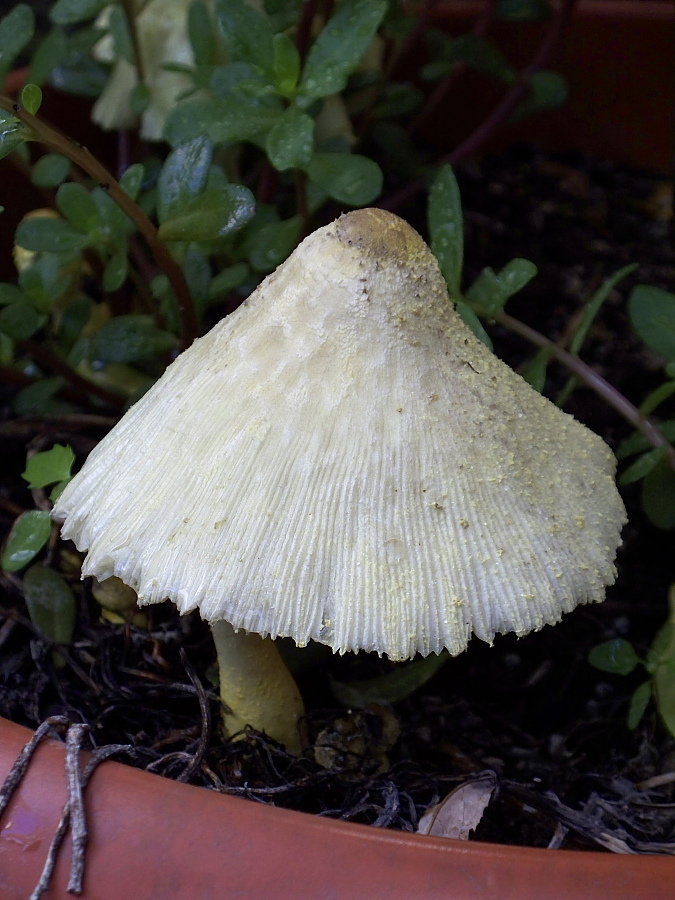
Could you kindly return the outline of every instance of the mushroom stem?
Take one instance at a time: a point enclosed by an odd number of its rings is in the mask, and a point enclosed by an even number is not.
[[[220,676],[220,696],[229,711],[224,713],[224,728],[227,735],[233,735],[248,725],[283,743],[291,754],[298,755],[303,751],[298,724],[304,713],[304,705],[297,686],[281,658],[277,647],[271,638],[235,629],[224,619],[211,624],[218,660]]]

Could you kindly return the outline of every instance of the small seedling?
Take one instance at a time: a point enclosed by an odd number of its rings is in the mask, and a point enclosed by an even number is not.
[[[641,665],[648,677],[633,691],[627,716],[627,724],[630,729],[635,729],[641,720],[648,706],[650,699],[654,699],[661,720],[670,733],[675,736],[675,584],[669,590],[670,617],[657,633],[648,652],[643,659],[638,655],[632,643],[622,638],[615,638],[596,646],[589,655],[589,662],[599,670],[613,674],[628,675]]]

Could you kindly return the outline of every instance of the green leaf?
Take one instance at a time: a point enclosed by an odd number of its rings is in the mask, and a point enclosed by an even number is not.
[[[133,40],[131,34],[125,10],[121,4],[115,4],[110,7],[110,13],[108,17],[108,29],[113,41],[113,51],[116,59],[123,59],[132,65],[136,63]]]
[[[646,710],[652,695],[652,681],[649,679],[641,684],[633,693],[630,702],[627,717],[627,726],[630,730],[634,730],[641,720]]]
[[[444,35],[435,36],[436,52],[434,61],[424,66],[422,70],[423,77],[428,80],[435,80],[448,74],[458,62],[462,62],[479,72],[509,85],[514,84],[518,76],[517,71],[494,45],[478,35],[464,34],[452,39]]]
[[[0,332],[0,364],[5,365],[11,365],[14,361],[15,349],[13,340],[4,333]]]
[[[302,112],[296,107],[289,107],[284,113],[281,119],[272,127],[267,136],[266,145],[266,151],[273,166],[279,171],[283,171],[293,168],[304,168],[310,163],[313,147],[314,120],[308,115]]]
[[[523,367],[520,371],[521,376],[536,390],[541,394],[545,386],[548,365],[551,359],[551,352],[548,348],[544,347],[538,350],[535,354]]]
[[[271,75],[274,85],[281,94],[286,97],[291,97],[296,89],[301,69],[301,58],[296,46],[292,39],[285,33],[274,34],[273,43],[273,55]]]
[[[90,319],[95,305],[88,296],[81,296],[69,303],[61,317],[58,335],[59,339],[59,345],[65,353],[69,353],[80,336],[84,327]],[[78,359],[74,364],[80,361]]]
[[[75,627],[77,606],[72,590],[60,574],[45,565],[39,563],[32,566],[24,575],[22,584],[24,596],[31,621],[49,641],[68,647],[71,643]],[[56,665],[63,665],[63,659],[57,652],[53,657]]]
[[[100,220],[98,208],[91,194],[83,185],[73,182],[66,182],[59,187],[56,196],[56,205],[61,213],[76,230],[86,236],[100,225]]]
[[[641,413],[645,416],[650,416],[656,408],[675,393],[675,380],[663,383],[653,391],[649,393],[641,403],[639,408]]]
[[[42,91],[38,85],[32,83],[28,83],[23,87],[21,94],[21,104],[31,115],[36,115],[42,103]]]
[[[106,264],[103,272],[102,281],[103,290],[107,292],[114,292],[120,289],[127,277],[128,271],[128,257],[127,248],[126,244],[116,251],[110,258]]]
[[[0,20],[0,87],[4,84],[5,78],[15,60],[28,44],[33,36],[35,25],[35,18],[29,4],[21,3],[14,7],[11,11]]]
[[[549,0],[497,0],[497,11],[499,18],[511,21],[534,21],[544,19],[550,17],[551,13],[551,6]]]
[[[476,337],[480,340],[491,350],[493,350],[493,344],[491,339],[485,330],[480,320],[474,311],[464,301],[457,301],[456,306],[456,310],[462,320],[470,329]]]
[[[32,168],[31,173],[31,181],[37,186],[43,188],[53,188],[57,187],[68,178],[71,166],[71,161],[66,157],[57,153],[49,153],[39,159]]]
[[[670,733],[675,737],[675,659],[671,659],[658,667],[653,677],[654,689],[658,711],[663,722]]]
[[[212,279],[209,285],[207,299],[209,303],[218,301],[225,298],[233,291],[243,284],[248,277],[250,273],[249,267],[244,263],[240,262],[221,271]]]
[[[617,638],[605,642],[593,648],[590,652],[588,657],[590,664],[599,670],[615,674],[627,675],[634,670],[640,661],[632,645],[627,641],[621,638]]]
[[[74,53],[69,49],[63,61],[55,67],[49,80],[52,86],[63,92],[94,98],[98,97],[104,89],[109,78],[109,70],[102,65],[90,59],[79,53]]]
[[[0,283],[0,305],[8,305],[12,303],[22,302],[25,298],[21,289],[15,285],[8,283]]]
[[[1,560],[2,570],[9,572],[16,572],[24,567],[39,553],[49,540],[52,528],[52,522],[49,513],[39,510],[31,510],[20,515],[15,521],[8,537]]]
[[[127,168],[122,175],[119,181],[120,186],[131,199],[136,200],[143,183],[145,176],[145,166],[141,163],[134,163]]]
[[[529,93],[511,115],[511,121],[520,121],[532,115],[546,110],[557,109],[566,102],[569,92],[569,87],[565,78],[558,72],[543,70],[533,74],[530,79],[529,86]]]
[[[264,0],[263,5],[266,13],[269,18],[275,32],[283,31],[297,24],[303,4],[304,0]]]
[[[79,271],[74,271],[72,264],[72,259],[65,258],[57,254],[45,252],[34,259],[30,266],[20,272],[19,277],[19,284],[27,300],[40,312],[46,312],[68,291],[74,288],[79,276]]]
[[[51,378],[44,378],[21,389],[15,397],[12,404],[15,412],[19,415],[25,416],[30,415],[41,415],[63,409],[63,405],[54,397],[65,384],[65,379],[60,376],[55,376]]]
[[[629,313],[633,327],[641,339],[655,352],[670,360],[675,360],[675,294],[649,285],[637,285],[632,289],[628,302]]]
[[[645,666],[648,672],[653,674],[661,664],[673,658],[675,647],[674,643],[675,635],[675,625],[671,620],[667,620],[657,633],[653,641],[645,661]]]
[[[387,0],[343,0],[335,8],[333,14],[312,45],[306,60],[299,88],[299,103],[308,106],[313,100],[340,92],[345,88],[349,75],[355,70],[371,43],[387,10]]]
[[[620,281],[638,268],[636,263],[622,268],[604,281],[585,306],[581,320],[570,342],[569,352],[578,357],[588,333],[603,304]],[[578,384],[579,378],[575,375],[570,376],[556,399],[556,405],[563,407]]]
[[[409,116],[420,108],[424,99],[424,94],[420,89],[409,83],[390,83],[385,85],[380,98],[372,111],[376,119]]]
[[[666,450],[662,447],[658,447],[647,451],[624,470],[618,480],[619,485],[624,486],[635,482],[646,477],[646,476],[664,457]]]
[[[31,59],[28,80],[33,83],[41,85],[48,81],[52,72],[65,56],[67,48],[67,38],[65,32],[60,28],[54,28],[40,43]]]
[[[33,306],[25,302],[17,302],[4,307],[0,312],[0,331],[14,340],[24,340],[29,338],[38,331],[41,326],[42,320],[40,316]]]
[[[50,492],[49,498],[54,504],[58,500],[65,489],[72,479],[67,479],[60,482],[55,485]]]
[[[537,273],[537,268],[530,260],[515,258],[505,265],[499,273],[495,273],[491,268],[485,267],[465,294],[467,301],[480,307],[480,314],[489,318],[502,310],[508,299],[523,288]]]
[[[668,459],[663,456],[646,476],[643,484],[642,499],[642,506],[649,520],[656,526],[665,530],[675,530],[675,473],[669,463]]]
[[[146,111],[151,101],[151,92],[147,85],[143,83],[139,83],[134,87],[129,96],[129,108],[134,115],[140,115]]]
[[[109,0],[57,0],[51,10],[50,17],[52,22],[57,25],[68,25],[77,23],[94,17],[108,4]]]
[[[157,212],[160,223],[176,215],[205,189],[213,154],[213,145],[206,137],[198,137],[193,140],[177,147],[169,154],[161,170],[158,181]]]
[[[519,75],[516,70],[496,47],[488,41],[476,35],[466,34],[457,37],[455,51],[459,59],[475,70],[508,85],[514,85]]]
[[[209,241],[226,235],[244,226],[252,217],[255,211],[255,197],[245,186],[231,184],[218,189],[207,191],[185,206],[180,214],[163,222],[159,229],[159,237],[165,241]]]
[[[196,66],[212,66],[215,60],[217,48],[213,22],[209,8],[203,0],[195,0],[190,5],[188,11],[188,33],[193,53]]]
[[[638,268],[638,264],[631,264],[623,267],[606,279],[603,282],[585,307],[583,315],[570,343],[570,352],[575,355],[579,354],[591,326],[602,306],[611,293],[622,280]]]
[[[8,155],[19,147],[28,140],[32,139],[32,131],[18,119],[0,108],[0,160]]]
[[[147,358],[174,348],[176,344],[176,337],[169,332],[158,329],[151,316],[131,314],[118,316],[105,323],[92,339],[90,350],[90,359],[110,363],[128,363]]]
[[[404,700],[430,680],[450,658],[446,650],[438,654],[431,654],[424,658],[398,665],[386,674],[370,679],[345,683],[330,676],[331,689],[338,702],[349,708],[363,709],[372,704],[390,705]]]
[[[461,296],[461,286],[464,250],[463,241],[463,220],[460,191],[452,167],[445,164],[438,172],[432,184],[429,194],[427,216],[432,251],[438,260],[442,272],[448,286],[451,297],[455,299]]]
[[[48,218],[34,218],[20,223],[16,231],[16,242],[25,249],[41,252],[48,251],[59,253],[84,250],[89,241],[89,236],[75,229],[67,222],[60,219]]]
[[[242,60],[250,63],[264,73],[270,68],[273,57],[273,34],[269,21],[266,16],[244,0],[216,0],[216,15],[229,57],[234,60]]]
[[[636,432],[632,435],[623,441],[616,450],[615,454],[619,460],[623,459],[634,454],[650,448],[653,444],[640,432]],[[662,435],[671,443],[675,442],[675,419],[661,421],[657,426]]]
[[[302,224],[301,218],[296,216],[284,221],[267,224],[258,229],[250,246],[249,261],[254,270],[262,272],[271,272],[285,260],[297,246],[301,234]]]
[[[256,68],[249,63],[242,61],[237,61],[213,68],[208,82],[208,86],[215,97],[221,100],[233,101],[249,105],[262,106],[273,98],[276,92],[273,86],[260,75]]]
[[[215,143],[233,143],[241,141],[261,141],[282,115],[282,109],[258,105],[235,97],[226,100],[210,99],[197,99],[180,103],[168,115],[165,130],[166,139],[173,145],[185,143],[197,137],[205,136]]]
[[[70,477],[72,466],[75,460],[75,455],[71,447],[59,444],[55,444],[51,449],[36,454],[27,460],[26,470],[22,474],[22,478],[28,482],[30,488],[41,488]]]
[[[310,180],[334,199],[354,207],[366,206],[377,198],[381,192],[383,183],[383,173],[374,161],[364,156],[338,153],[319,153],[314,155],[306,170]]]
[[[195,307],[198,317],[202,315],[207,304],[209,286],[211,279],[211,266],[208,258],[195,244],[191,244],[186,255],[183,265],[183,270]]]

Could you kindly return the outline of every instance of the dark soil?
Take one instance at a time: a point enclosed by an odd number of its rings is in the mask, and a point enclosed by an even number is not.
[[[475,833],[476,839],[541,846],[555,845],[671,852],[675,849],[675,779],[651,790],[644,780],[675,770],[675,744],[651,707],[635,731],[625,725],[629,697],[644,675],[610,676],[593,669],[587,661],[590,649],[612,636],[628,637],[642,655],[667,614],[667,592],[673,577],[672,535],[650,525],[641,510],[637,485],[624,492],[630,518],[618,560],[619,576],[604,604],[577,609],[560,624],[519,640],[501,636],[492,648],[475,640],[467,652],[449,661],[425,686],[393,708],[374,706],[359,712],[340,709],[330,690],[329,675],[343,682],[385,674],[392,665],[367,655],[334,658],[318,650],[306,653],[297,677],[308,700],[310,733],[325,749],[296,760],[263,736],[252,734],[247,741],[223,742],[218,735],[218,700],[212,685],[214,654],[207,628],[194,615],[181,620],[169,604],[151,609],[149,630],[103,623],[87,584],[80,588],[71,556],[61,561],[80,591],[81,618],[66,667],[53,668],[51,650],[29,624],[18,580],[4,575],[0,604],[0,714],[32,728],[50,714],[90,723],[92,744],[129,743],[131,764],[207,787],[305,811],[413,831],[422,812],[471,775],[490,769],[497,774],[498,796],[487,809]],[[646,352],[631,331],[625,308],[630,285],[644,282],[672,290],[675,285],[675,256],[666,180],[587,159],[546,157],[528,148],[517,148],[506,156],[459,172],[465,207],[467,280],[488,264],[496,269],[515,256],[525,256],[538,264],[540,276],[509,305],[509,312],[553,339],[560,339],[602,279],[628,263],[639,263],[639,271],[621,284],[609,299],[584,348],[582,356],[636,404],[659,382],[659,361]],[[20,479],[27,441],[60,439],[84,454],[102,434],[106,423],[88,417],[57,422],[11,420],[8,410],[0,429],[0,452],[5,460],[0,488],[2,526],[8,530],[16,507],[31,508],[32,500]],[[615,447],[630,428],[588,390],[578,389],[566,407]],[[501,328],[492,329],[496,351],[516,369],[532,356],[532,349]],[[546,393],[554,398],[568,374],[552,365]]]

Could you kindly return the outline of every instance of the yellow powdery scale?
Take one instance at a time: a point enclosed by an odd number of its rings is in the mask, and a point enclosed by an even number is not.
[[[435,258],[414,229],[389,212],[357,210],[310,235],[278,270],[266,279],[244,305],[186,351],[97,448],[55,505],[54,517],[64,522],[63,535],[88,552],[82,572],[100,579],[115,575],[137,590],[141,605],[171,598],[183,613],[196,608],[210,621],[224,619],[237,629],[327,643],[339,652],[366,648],[400,659],[448,648],[454,655],[464,649],[472,633],[488,642],[499,632],[525,633],[556,621],[578,603],[600,601],[615,576],[613,560],[626,514],[614,483],[615,459],[603,441],[540,395],[477,340],[454,311]]]

